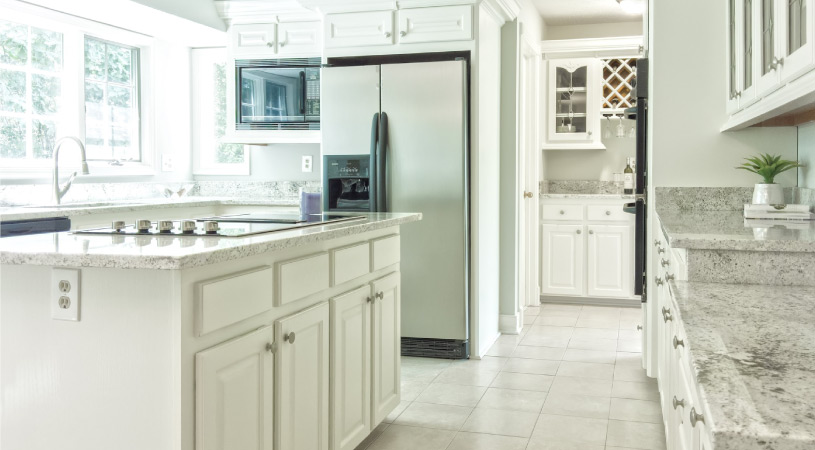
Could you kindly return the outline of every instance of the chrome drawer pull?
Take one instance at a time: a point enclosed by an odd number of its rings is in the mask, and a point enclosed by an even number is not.
[[[676,396],[674,396],[672,401],[673,407],[675,410],[679,406],[685,407],[685,400],[678,400]]]
[[[679,345],[680,346],[684,347],[684,341],[682,340],[680,340],[675,336],[673,340],[673,345],[675,349],[677,349]]]
[[[290,333],[284,335],[284,341],[288,341],[290,343],[294,343],[295,341],[295,337],[296,337],[294,332],[290,332]]]
[[[698,414],[692,406],[689,416],[692,427],[695,427],[697,422],[700,422],[705,423],[704,415],[702,414]]]

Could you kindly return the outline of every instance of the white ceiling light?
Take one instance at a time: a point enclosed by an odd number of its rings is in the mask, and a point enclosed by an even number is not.
[[[644,11],[644,3],[634,0],[617,0],[618,3],[623,11],[629,14],[642,14]]]

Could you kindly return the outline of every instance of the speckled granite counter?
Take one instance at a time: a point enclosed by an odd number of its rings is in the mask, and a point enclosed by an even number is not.
[[[714,439],[713,445],[716,450],[812,450],[815,446],[815,365],[815,287],[794,287],[716,284],[677,281],[670,284],[687,336],[687,348],[706,411],[706,421]]]
[[[364,219],[319,226],[312,226],[249,236],[244,238],[226,237],[202,237],[79,235],[66,232],[24,236],[0,239],[0,264],[22,264],[56,266],[158,269],[181,269],[237,259],[266,252],[308,244],[395,226],[421,220],[421,213],[368,213]]]
[[[539,198],[544,199],[620,199],[633,200],[634,196],[633,195],[617,194],[609,194],[597,193],[593,194],[579,193],[556,193],[554,194],[541,194]]]
[[[781,221],[774,222],[772,227],[759,226],[746,224],[742,211],[690,211],[661,208],[657,207],[657,213],[670,246],[676,248],[716,250],[764,251],[779,252],[815,252],[815,221],[793,223]]]

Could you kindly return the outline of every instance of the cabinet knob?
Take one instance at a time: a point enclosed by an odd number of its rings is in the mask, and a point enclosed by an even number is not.
[[[660,245],[660,241],[658,240],[654,240],[654,245],[655,247],[659,247]]]
[[[400,35],[401,37],[405,37],[407,35],[407,31],[403,31],[405,30],[401,31],[400,30]]]
[[[386,31],[385,30],[384,35],[386,38],[390,38],[392,34],[391,33],[391,32]]]
[[[576,229],[576,234],[582,234],[582,230],[578,229],[577,231]]]
[[[290,343],[294,343],[295,341],[295,337],[296,337],[294,332],[290,332],[290,333],[284,335],[284,341],[286,341]]]
[[[589,229],[591,230],[588,231],[590,235],[593,235],[594,234],[594,230]]]
[[[367,302],[370,303],[373,301],[373,298],[369,296],[367,298]]]
[[[661,247],[658,247],[657,252],[658,254],[662,254],[665,253],[665,249]]]
[[[679,340],[676,336],[673,339],[673,345],[676,350],[679,346],[680,346],[684,347],[684,343],[683,340]]]
[[[587,131],[587,136],[591,137],[592,135],[592,131]]]
[[[611,211],[609,210],[608,210],[604,213],[608,216],[612,215],[611,214]]]
[[[279,45],[280,47],[284,47],[286,45],[286,41],[282,41],[284,42],[280,42]]]
[[[679,406],[685,407],[685,400],[678,400],[676,396],[674,396],[672,402],[673,407],[675,410]]]
[[[560,210],[559,213],[560,215],[564,215],[565,213],[565,211],[564,210]]]
[[[641,331],[643,329],[642,325],[637,325],[636,329],[639,331]]]
[[[663,319],[666,324],[668,321],[672,321],[672,317],[669,311],[663,311]]]
[[[664,280],[663,279],[659,277],[655,277],[655,284],[658,286],[660,286],[664,284]],[[664,309],[663,312],[664,314]]]
[[[704,416],[705,415],[699,414],[696,412],[694,407],[692,407],[689,416],[692,427],[695,427],[697,422],[700,422],[705,423]]]
[[[375,297],[381,300],[384,299],[384,292],[380,292],[375,294]]]
[[[675,280],[675,275],[673,274],[665,274],[665,281],[667,282]]]
[[[274,353],[275,351],[274,344],[270,343],[267,343],[265,347],[265,349],[267,352]]]
[[[670,265],[670,261],[665,259],[661,259],[660,263],[662,267],[665,267]]]
[[[272,42],[268,42],[266,43],[267,47],[274,47],[274,43]]]

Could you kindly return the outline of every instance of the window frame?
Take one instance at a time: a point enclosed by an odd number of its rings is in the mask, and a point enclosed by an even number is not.
[[[57,120],[63,125],[58,130],[57,139],[66,136],[75,136],[85,143],[84,43],[86,37],[138,49],[138,63],[136,93],[135,101],[139,102],[139,134],[141,161],[122,161],[122,165],[112,165],[113,160],[87,160],[92,177],[106,177],[156,175],[155,156],[156,149],[152,124],[154,113],[150,99],[152,83],[152,57],[155,40],[145,35],[52,10],[25,5],[17,9],[0,4],[0,15],[5,20],[63,34],[62,106]],[[40,159],[0,159],[0,174],[4,178],[22,179],[47,177],[53,167],[53,158]],[[60,165],[71,170],[79,167],[79,158],[60,158]]]

